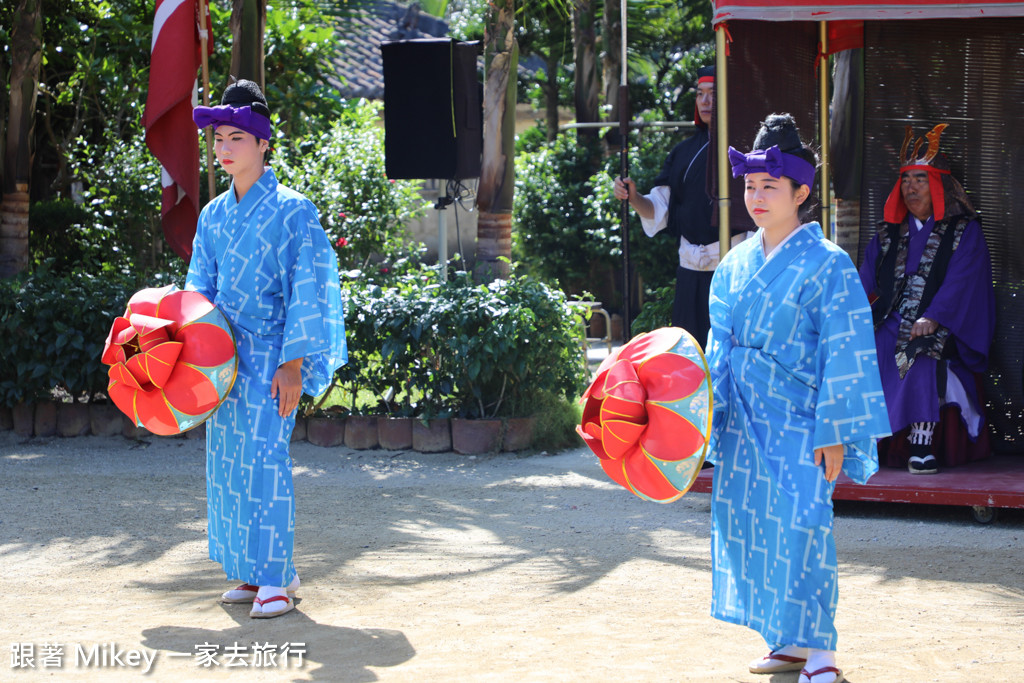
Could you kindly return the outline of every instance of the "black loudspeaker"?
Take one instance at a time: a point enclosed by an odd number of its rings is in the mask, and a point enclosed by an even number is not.
[[[454,180],[479,177],[482,145],[482,117],[481,86],[477,78],[477,58],[480,42],[462,42],[445,39],[382,42],[381,49],[383,66],[386,173],[390,179],[431,179]]]

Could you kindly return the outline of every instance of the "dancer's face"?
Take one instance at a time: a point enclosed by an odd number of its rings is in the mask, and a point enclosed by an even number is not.
[[[240,175],[263,175],[263,157],[269,143],[265,140],[259,140],[252,134],[229,125],[221,125],[216,128],[214,135],[215,141],[214,148],[217,159],[226,172],[233,176]]]
[[[807,185],[801,185],[796,189],[788,177],[776,178],[765,172],[745,174],[745,192],[744,196],[746,207],[755,224],[767,230],[780,229],[790,229],[799,225],[799,208],[809,195],[810,190]]]

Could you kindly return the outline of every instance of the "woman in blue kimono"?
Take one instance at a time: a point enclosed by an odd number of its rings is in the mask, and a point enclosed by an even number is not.
[[[295,608],[292,597],[300,584],[293,561],[294,497],[289,449],[297,405],[303,393],[317,395],[327,389],[335,371],[347,359],[337,260],[311,201],[278,183],[273,170],[263,164],[271,133],[270,111],[257,84],[242,79],[225,89],[220,106],[195,108],[193,118],[199,127],[214,125],[216,159],[232,178],[230,189],[210,202],[200,214],[186,285],[214,302],[231,322],[237,349],[238,373],[230,394],[207,422],[207,480],[209,555],[223,566],[228,578],[246,582],[222,595],[223,603],[252,603],[251,618],[276,617]]]
[[[890,433],[877,365],[870,309],[854,265],[843,250],[825,238],[818,223],[802,223],[799,212],[812,193],[817,155],[803,144],[789,114],[768,116],[747,155],[730,148],[729,154],[734,176],[745,175],[745,206],[759,228],[756,236],[731,249],[716,271],[711,286],[708,360],[714,391],[713,424],[709,453],[716,466],[712,502],[713,617],[756,629],[769,645],[769,653],[749,665],[753,673],[800,670],[800,683],[831,683],[844,680],[836,661],[837,562],[832,529],[832,494],[839,472],[862,484],[877,470],[876,438]]]

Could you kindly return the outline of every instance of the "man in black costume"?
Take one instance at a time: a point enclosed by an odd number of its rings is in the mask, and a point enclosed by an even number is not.
[[[614,195],[619,200],[627,199],[640,218],[645,234],[652,236],[665,229],[679,240],[679,263],[676,273],[676,286],[672,312],[672,324],[687,330],[704,347],[710,327],[708,304],[711,278],[718,263],[720,253],[713,171],[709,174],[709,165],[713,167],[714,151],[711,147],[710,128],[714,111],[715,66],[706,66],[698,70],[697,95],[694,119],[697,129],[694,135],[676,145],[669,154],[661,172],[654,181],[650,194],[640,195],[632,178],[615,178]],[[745,238],[745,233],[732,238],[733,244]]]

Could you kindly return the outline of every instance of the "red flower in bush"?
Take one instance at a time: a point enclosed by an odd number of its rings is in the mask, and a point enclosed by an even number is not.
[[[706,364],[698,345],[688,333],[679,328],[662,328],[638,336],[609,356],[599,368],[596,378],[582,397],[585,404],[582,421],[577,431],[600,460],[601,466],[612,479],[642,498],[659,502],[675,501],[688,490],[699,473],[706,451],[711,412],[711,386]]]
[[[113,402],[138,425],[158,435],[177,434],[200,424],[216,409],[227,395],[234,381],[237,365],[234,339],[228,321],[219,310],[198,292],[178,290],[175,285],[165,287],[144,289],[133,295],[123,316],[116,318],[106,341],[101,360],[110,366],[108,394]]]
[[[336,246],[342,248],[348,246],[349,242],[345,237],[339,237],[339,238],[336,242]]]

